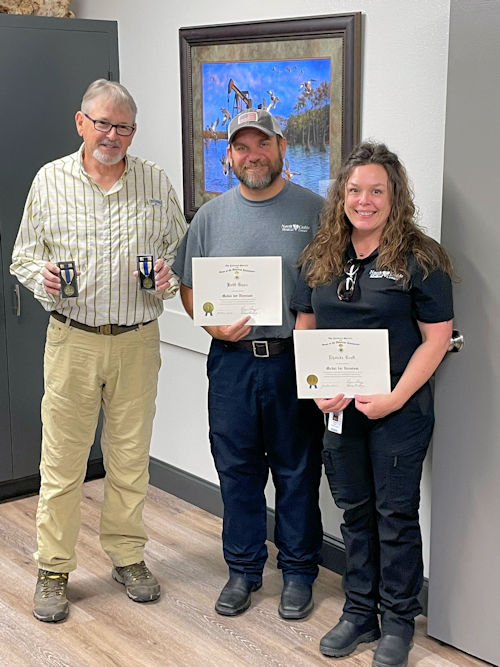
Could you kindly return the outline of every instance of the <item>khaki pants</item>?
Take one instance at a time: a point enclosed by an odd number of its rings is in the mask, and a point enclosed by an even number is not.
[[[76,329],[51,317],[48,325],[44,364],[45,392],[42,402],[43,439],[40,469],[41,485],[37,516],[38,551],[34,554],[40,568],[58,572],[69,572],[76,568],[75,547],[80,527],[80,502],[88,455],[94,439],[99,413],[102,406],[104,416],[101,443],[106,474],[100,525],[100,542],[115,566],[128,565],[142,560],[146,536],[142,520],[142,512],[149,479],[149,450],[160,362],[158,322],[154,322],[133,331],[114,336],[97,334]]]

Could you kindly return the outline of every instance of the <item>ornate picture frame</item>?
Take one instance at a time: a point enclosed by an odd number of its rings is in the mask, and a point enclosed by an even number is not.
[[[359,13],[186,28],[179,29],[180,46],[184,208],[185,215],[189,221],[203,203],[238,183],[226,161],[227,127],[232,116],[247,108],[266,108],[278,118],[288,141],[287,155],[283,175],[324,195],[343,158],[359,140],[360,101],[361,17]]]

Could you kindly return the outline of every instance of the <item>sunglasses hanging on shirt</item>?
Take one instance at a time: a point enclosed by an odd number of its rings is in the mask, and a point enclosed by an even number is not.
[[[350,258],[344,267],[344,273],[345,275],[340,282],[337,289],[337,295],[339,300],[348,302],[353,300],[357,277],[361,264],[359,260]]]

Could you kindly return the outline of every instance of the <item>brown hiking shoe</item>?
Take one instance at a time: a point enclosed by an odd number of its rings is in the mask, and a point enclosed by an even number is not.
[[[147,602],[157,600],[160,596],[160,585],[157,580],[147,567],[143,561],[122,567],[115,566],[112,571],[112,577],[118,582],[125,585],[126,592],[129,598],[137,602]]]
[[[39,620],[45,622],[56,622],[65,620],[69,612],[69,607],[66,595],[66,591],[68,580],[68,573],[60,573],[52,572],[47,570],[39,569],[34,599],[33,615]]]

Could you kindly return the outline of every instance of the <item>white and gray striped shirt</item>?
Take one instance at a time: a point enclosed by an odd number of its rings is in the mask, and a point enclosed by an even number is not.
[[[56,310],[66,316],[91,326],[107,324],[130,325],[155,319],[163,312],[162,299],[173,295],[179,286],[175,275],[168,290],[162,294],[141,290],[133,273],[137,268],[137,255],[145,254],[164,259],[168,266],[172,264],[179,244],[187,228],[176,194],[165,172],[157,164],[127,155],[125,172],[109,191],[104,191],[85,171],[82,164],[82,147],[77,152],[44,165],[37,174],[30,189],[15,246],[10,271],[29,289],[48,311]],[[41,272],[47,261],[55,262],[73,260],[80,273],[78,280],[79,297],[65,299],[48,294],[45,290]]]

